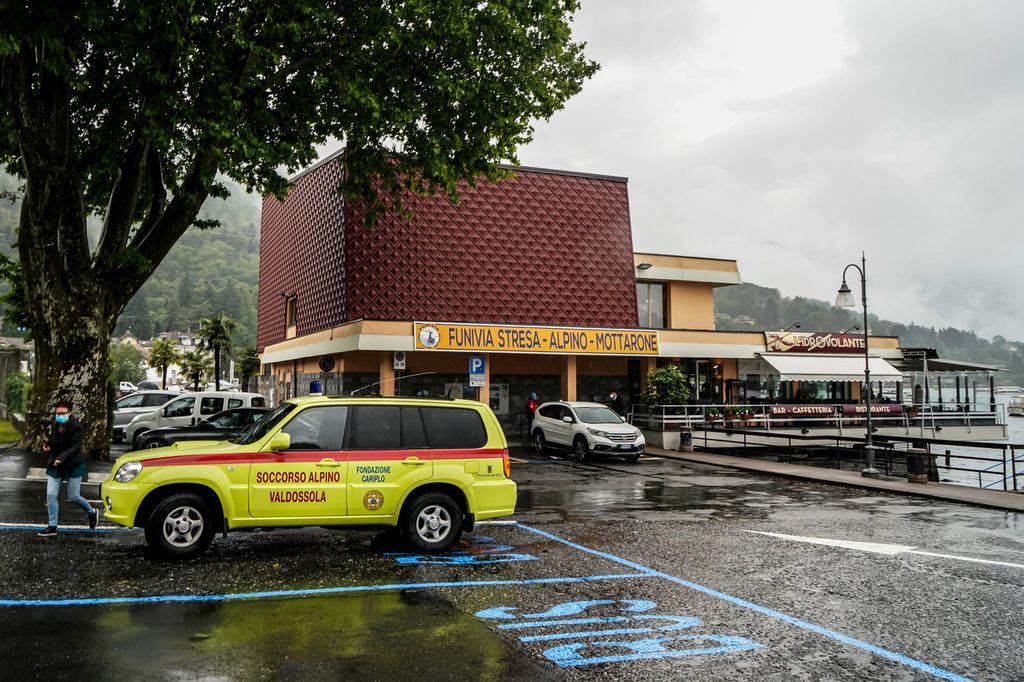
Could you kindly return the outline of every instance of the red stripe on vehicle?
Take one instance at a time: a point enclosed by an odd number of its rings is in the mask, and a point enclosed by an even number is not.
[[[375,451],[297,451],[211,454],[170,456],[142,461],[145,467],[244,464],[257,464],[318,462],[324,459],[331,459],[338,461],[364,462],[369,461],[400,461],[412,458],[417,458],[425,461],[436,460],[485,458],[500,458],[504,454],[502,449],[441,449],[439,450],[397,450]]]
[[[309,452],[267,453],[262,452],[252,453],[236,453],[172,456],[142,461],[144,467],[167,466],[212,465],[262,463],[317,462],[323,459],[334,459],[338,461],[343,461],[343,453],[319,451],[307,451]]]

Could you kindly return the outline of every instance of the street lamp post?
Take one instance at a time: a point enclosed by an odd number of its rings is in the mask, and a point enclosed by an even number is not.
[[[865,467],[860,474],[865,477],[879,477],[879,472],[875,467],[875,450],[872,440],[871,388],[870,377],[870,363],[868,337],[868,314],[866,296],[866,258],[862,251],[862,262],[860,266],[853,263],[847,265],[843,272],[843,280],[836,299],[835,305],[839,307],[855,307],[855,299],[846,281],[846,273],[852,267],[860,273],[862,294],[865,371],[864,393],[866,412],[865,456]]]

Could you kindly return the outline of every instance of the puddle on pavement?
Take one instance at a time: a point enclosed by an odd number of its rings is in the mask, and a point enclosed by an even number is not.
[[[6,671],[14,679],[34,678],[33,657],[18,657],[10,647],[29,644],[40,651],[62,651],[62,657],[45,656],[47,672],[63,676],[54,666],[59,659],[68,660],[66,673],[82,678],[142,679],[153,675],[173,679],[405,679],[414,668],[418,679],[456,679],[493,680],[549,677],[551,673],[508,647],[497,633],[436,595],[417,590],[327,597],[192,604],[150,604],[22,610],[23,618],[6,617],[0,631]],[[62,628],[51,627],[58,618]],[[67,632],[78,633],[69,641]]]

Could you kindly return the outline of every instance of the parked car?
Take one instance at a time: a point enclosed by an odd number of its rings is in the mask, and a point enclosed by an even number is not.
[[[417,553],[446,551],[477,522],[514,514],[517,488],[511,477],[508,447],[497,418],[486,404],[474,401],[413,398],[336,398],[309,396],[287,400],[231,442],[199,442],[126,454],[118,459],[100,491],[105,520],[120,526],[145,528],[146,544],[157,554],[182,559],[203,553],[217,533],[281,527],[395,527]]]
[[[548,402],[538,407],[532,424],[531,439],[534,450],[539,453],[551,446],[571,451],[576,460],[583,461],[593,455],[624,456],[627,461],[637,461],[645,448],[645,439],[638,428],[630,424],[604,404],[589,402]]]
[[[124,440],[132,444],[133,449],[138,449],[140,436],[150,430],[171,426],[180,426],[193,425],[210,417],[224,410],[242,407],[264,407],[266,403],[265,398],[257,393],[246,393],[221,391],[182,394],[156,410],[136,415],[124,428]]]
[[[160,390],[160,385],[155,382],[146,380],[140,382],[136,387],[140,390]]]
[[[148,449],[167,446],[177,442],[206,440],[211,441],[230,440],[261,418],[271,408],[263,407],[247,407],[226,410],[216,414],[205,420],[193,425],[159,428],[144,432],[139,438],[138,449]]]
[[[140,390],[115,401],[114,407],[113,440],[120,443],[123,439],[125,426],[138,414],[151,412],[178,395],[176,391],[152,390]]]
[[[120,381],[117,390],[119,394],[123,396],[134,392],[138,390],[137,386],[131,382],[127,381]]]

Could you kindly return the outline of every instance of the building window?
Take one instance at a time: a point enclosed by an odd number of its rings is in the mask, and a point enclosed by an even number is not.
[[[293,296],[286,299],[286,326],[291,327],[296,326],[296,297]]]
[[[655,283],[639,282],[637,286],[638,319],[640,328],[665,328],[665,310],[664,283]]]

